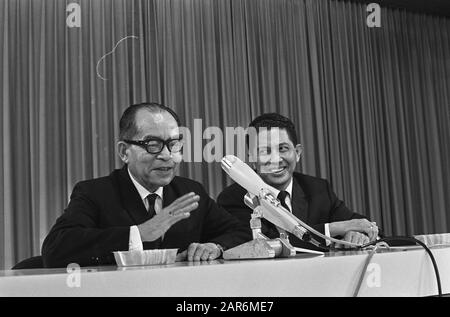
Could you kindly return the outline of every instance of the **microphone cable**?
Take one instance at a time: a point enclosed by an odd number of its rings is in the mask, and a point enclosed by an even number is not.
[[[413,237],[407,236],[393,236],[391,237],[385,237],[371,242],[367,244],[355,247],[347,248],[335,248],[332,246],[316,245],[315,243],[311,243],[311,238],[308,242],[308,239],[302,240],[313,245],[313,246],[317,247],[323,251],[361,251],[365,248],[372,246],[375,246],[368,255],[365,262],[364,267],[358,281],[358,283],[353,295],[355,298],[358,294],[360,289],[366,273],[368,265],[370,264],[372,258],[376,252],[378,248],[378,244],[385,243],[389,246],[389,242],[402,242],[400,241],[412,242],[421,246],[426,251],[432,262],[433,267],[435,274],[437,285],[438,293],[438,297],[442,297],[442,289],[440,275],[438,267],[434,256],[430,249],[426,244],[419,240]],[[343,241],[337,240],[341,243]]]
[[[404,241],[413,242],[419,245],[424,248],[431,260],[435,273],[438,291],[438,297],[442,297],[442,292],[441,281],[438,267],[435,259],[430,249],[426,244],[419,240],[413,237],[405,236],[394,236],[392,237],[385,237],[367,244],[361,247],[361,249],[370,246],[374,245],[374,249],[370,252],[365,262],[365,264],[359,279],[357,286],[353,295],[355,298],[358,294],[361,286],[369,264],[373,256],[376,252],[377,248],[377,244],[383,242],[387,243],[397,241]],[[342,249],[345,250],[350,250],[348,249]]]
[[[353,294],[353,297],[357,297],[363,281],[369,264],[370,264],[371,260],[373,256],[376,252],[378,247],[378,245],[375,245],[373,249],[370,252],[367,257],[361,274],[359,278],[358,283]]]

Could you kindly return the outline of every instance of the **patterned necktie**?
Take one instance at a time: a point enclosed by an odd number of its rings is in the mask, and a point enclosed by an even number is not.
[[[158,196],[159,195],[152,193],[154,194],[150,194],[146,197],[148,204],[148,216],[150,220],[156,213],[155,210],[155,203]]]
[[[286,197],[290,194],[286,191],[280,191],[277,197],[280,202],[282,206],[290,212],[292,212],[291,211],[286,202]]]

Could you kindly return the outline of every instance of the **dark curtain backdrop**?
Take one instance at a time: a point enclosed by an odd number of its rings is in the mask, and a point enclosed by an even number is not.
[[[209,126],[228,127],[247,126],[251,119],[264,112],[279,112],[293,119],[305,149],[300,171],[330,180],[335,191],[351,208],[376,220],[387,234],[418,234],[448,232],[450,225],[449,171],[450,165],[450,22],[448,18],[381,8],[381,28],[367,28],[364,4],[333,0],[77,0],[1,0],[0,5],[0,125],[2,154],[0,158],[0,268],[9,268],[18,261],[40,253],[41,243],[55,220],[63,211],[74,184],[80,180],[106,175],[120,164],[115,147],[118,135],[118,119],[128,104],[145,101],[157,101],[173,107],[180,115],[186,126],[192,128],[195,119],[202,119],[203,129]],[[180,174],[201,181],[214,198],[230,182],[217,163],[182,164]],[[81,27],[69,28],[66,24],[68,3],[79,3],[81,8]],[[116,50],[100,60],[118,44]]]

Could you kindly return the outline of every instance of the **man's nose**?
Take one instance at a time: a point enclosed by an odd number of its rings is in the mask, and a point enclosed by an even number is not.
[[[282,159],[278,150],[272,150],[271,152],[270,159],[270,163],[273,164],[277,164],[281,162],[282,160]]]
[[[158,154],[157,158],[160,159],[164,160],[168,160],[172,158],[172,155],[168,148],[166,144],[165,144],[161,152]]]

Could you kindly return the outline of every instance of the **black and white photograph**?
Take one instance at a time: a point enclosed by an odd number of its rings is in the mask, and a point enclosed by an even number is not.
[[[154,306],[161,299],[165,313],[279,313],[297,298],[374,297],[450,297],[450,0],[0,0],[0,297],[83,297],[148,298]]]

